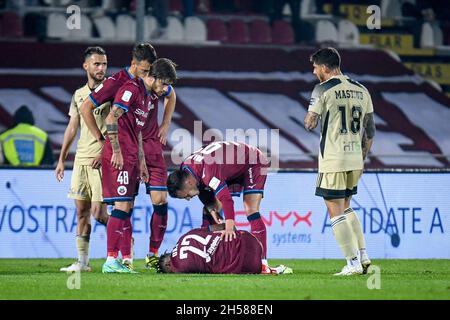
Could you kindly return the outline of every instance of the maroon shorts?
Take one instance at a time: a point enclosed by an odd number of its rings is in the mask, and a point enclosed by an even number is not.
[[[146,186],[146,193],[150,195],[150,191],[167,191],[167,169],[163,155],[162,154],[149,154],[145,155],[146,159],[146,164],[149,175],[149,182],[145,184]],[[137,181],[134,196],[137,196],[139,193],[139,181]]]
[[[268,165],[259,163],[253,165],[242,175],[238,178],[227,182],[230,193],[233,196],[239,196],[243,192],[244,195],[257,193],[262,194],[264,193],[264,188],[267,176],[267,169]]]
[[[146,161],[147,167],[149,174],[149,183],[146,183],[146,190],[148,194],[151,191],[167,191],[167,169],[165,161],[162,152],[159,154],[152,154],[146,155]]]
[[[135,189],[139,182],[139,172],[137,159],[135,160],[124,159],[124,164],[122,170],[115,169],[110,165],[110,156],[104,156],[102,159],[102,182],[103,202],[108,203],[128,201],[132,201],[135,193]]]

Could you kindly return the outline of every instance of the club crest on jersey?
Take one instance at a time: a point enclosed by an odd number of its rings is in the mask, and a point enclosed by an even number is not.
[[[122,185],[121,187],[120,185],[117,189],[117,193],[122,196],[126,194],[127,193],[127,189],[126,187]]]
[[[148,110],[149,111],[153,109],[154,109],[154,105],[153,105],[152,101],[149,101],[147,106]]]

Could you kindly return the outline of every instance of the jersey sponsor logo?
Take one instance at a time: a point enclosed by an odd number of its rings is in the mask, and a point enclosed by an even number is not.
[[[208,186],[212,188],[214,190],[216,190],[220,184],[221,180],[215,177],[213,177],[210,181],[209,185]]]
[[[220,236],[216,236],[211,243],[209,248],[207,249],[207,253],[209,257],[209,261],[210,259],[210,257],[213,256],[221,240],[221,238]],[[207,262],[209,262],[208,260]]]
[[[146,121],[140,121],[140,120],[136,118],[136,124],[139,126],[144,126],[145,122]]]
[[[135,114],[140,115],[138,116],[142,116],[146,118],[147,118],[148,114],[148,112],[144,112],[144,111],[138,108],[138,109],[135,110]]]
[[[119,186],[117,189],[117,193],[122,196],[126,194],[127,192],[127,188],[124,186]]]
[[[359,141],[343,141],[343,152],[346,153],[360,153],[361,151],[361,145]]]
[[[125,90],[122,96],[121,100],[125,102],[129,102],[130,99],[132,95],[132,92],[131,92],[127,90]]]
[[[101,84],[96,88],[95,88],[94,92],[97,93],[100,91],[103,86],[103,83]]]

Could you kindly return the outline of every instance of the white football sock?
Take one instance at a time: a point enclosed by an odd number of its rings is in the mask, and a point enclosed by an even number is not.
[[[331,218],[331,226],[337,242],[341,250],[347,261],[352,260],[355,258],[359,259],[358,255],[356,254],[357,250],[356,246],[356,242],[354,239],[352,230],[348,223],[345,215],[341,215]]]
[[[366,248],[366,246],[361,224],[357,215],[355,211],[350,207],[346,209],[345,209],[344,213],[347,218],[347,220],[355,236],[357,243],[358,249],[361,250]]]
[[[83,236],[78,236],[77,234],[76,239],[76,244],[78,256],[78,260],[81,265],[86,265],[86,250],[85,237]]]

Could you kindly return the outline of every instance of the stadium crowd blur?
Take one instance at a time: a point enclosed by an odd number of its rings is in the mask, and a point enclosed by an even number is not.
[[[144,39],[155,44],[209,44],[239,46],[317,46],[356,47],[373,46],[391,50],[397,54],[404,65],[425,78],[436,82],[440,89],[450,97],[450,81],[441,70],[447,70],[450,60],[450,8],[446,1],[432,0],[229,0],[145,0],[145,10]],[[0,0],[0,41],[55,42],[82,42],[99,44],[112,43],[134,44],[136,33],[136,9],[138,0]],[[72,4],[81,8],[81,30],[69,30],[66,26],[67,20],[72,11],[67,11]],[[368,28],[366,21],[370,13],[365,10],[371,5],[377,5],[381,10],[381,28]],[[58,144],[53,143],[54,150]]]
[[[261,19],[268,22],[273,29],[277,21],[285,21],[290,22],[295,36],[292,42],[301,43],[309,43],[314,42],[315,18],[321,18],[335,22],[346,17],[346,12],[343,12],[342,5],[375,5],[387,7],[385,14],[397,15],[404,19],[396,26],[415,35],[415,43],[419,43],[422,24],[427,23],[440,34],[440,44],[450,45],[450,8],[445,1],[433,0],[393,0],[389,1],[379,0],[263,0],[145,0],[146,15],[156,17],[157,27],[149,37],[153,39],[167,39],[168,17],[176,17],[182,21],[189,17],[195,16],[199,17],[208,24],[208,20],[214,20],[218,18],[228,22],[232,20],[239,19],[249,22],[256,19]],[[49,15],[54,12],[64,12],[69,5],[77,5],[93,19],[102,16],[106,16],[114,20],[119,16],[125,14],[133,16],[136,11],[136,0],[129,1],[123,0],[1,0],[0,4],[0,36],[8,38],[27,37],[35,37],[39,39],[44,39],[48,37],[47,26]],[[93,38],[98,37],[100,32],[95,25],[92,31]]]

